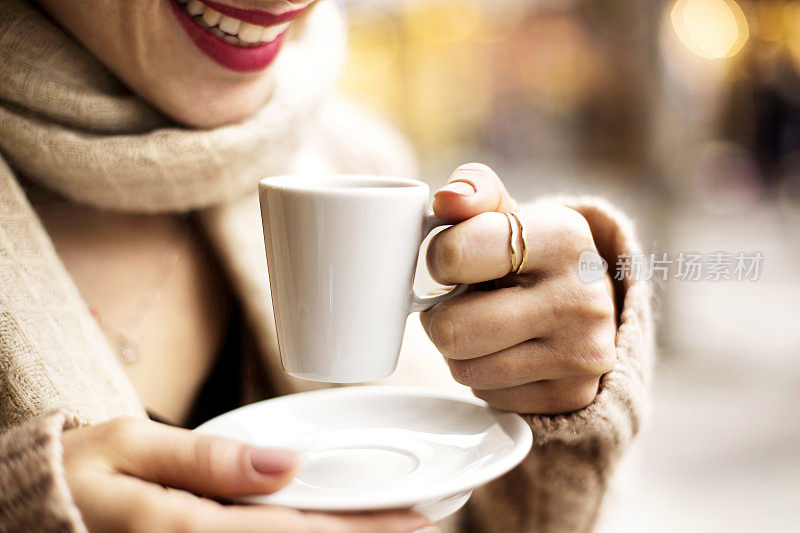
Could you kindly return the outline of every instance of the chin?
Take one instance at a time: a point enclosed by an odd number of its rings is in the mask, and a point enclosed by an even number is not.
[[[171,78],[168,86],[155,83],[147,84],[134,89],[160,111],[179,123],[190,128],[211,129],[245,121],[259,111],[268,101],[273,90],[272,78],[265,73],[261,74],[245,83],[240,80],[220,80],[210,86],[193,80],[188,80],[182,84],[180,79]]]
[[[196,104],[171,106],[162,107],[162,111],[177,122],[187,127],[201,129],[211,129],[238,123],[246,120],[256,113],[263,105],[250,102],[234,102],[230,104],[200,106]]]

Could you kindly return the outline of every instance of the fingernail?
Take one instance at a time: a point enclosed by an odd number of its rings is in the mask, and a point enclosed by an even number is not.
[[[293,450],[274,448],[253,448],[251,452],[251,463],[254,469],[258,472],[265,475],[281,473],[293,467],[299,459],[299,453]]]
[[[466,197],[473,196],[476,192],[476,188],[472,183],[464,180],[460,180],[451,182],[441,188],[436,194],[437,195],[444,192],[455,194],[459,196]]]
[[[437,527],[431,526],[425,526],[425,527],[418,529],[415,530],[411,533],[440,533],[440,531]]]

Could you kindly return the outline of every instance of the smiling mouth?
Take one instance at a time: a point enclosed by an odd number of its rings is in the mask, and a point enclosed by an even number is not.
[[[253,24],[232,16],[228,16],[197,0],[176,0],[183,10],[200,26],[215,36],[229,44],[243,47],[256,46],[274,41],[278,36],[288,29],[291,21],[284,22],[269,26]]]
[[[260,70],[266,67],[273,61],[281,47],[285,35],[292,21],[302,13],[305,8],[279,14],[264,11],[236,8],[209,0],[202,2],[198,0],[167,0],[179,22],[194,44],[208,56],[219,64],[229,69],[242,72]]]

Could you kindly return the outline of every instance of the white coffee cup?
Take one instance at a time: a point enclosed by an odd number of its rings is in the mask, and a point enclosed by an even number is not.
[[[413,292],[412,284],[421,243],[433,228],[446,224],[427,210],[429,191],[427,184],[407,178],[353,175],[297,175],[266,178],[260,182],[259,192],[272,298],[282,364],[288,374],[304,379],[336,383],[373,381],[391,375],[396,367],[408,313],[424,310],[465,292],[467,286],[462,284],[445,294],[433,297],[421,297]]]

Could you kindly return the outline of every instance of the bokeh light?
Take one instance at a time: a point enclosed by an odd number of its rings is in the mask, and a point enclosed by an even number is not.
[[[671,19],[674,30],[683,44],[690,50],[699,56],[709,59],[719,59],[731,57],[738,53],[746,42],[749,36],[749,27],[745,16],[741,8],[732,0],[678,0],[673,7],[671,13]]]
[[[670,109],[683,115],[699,118],[697,114],[706,115],[715,113],[719,94],[726,89],[731,62],[726,60],[711,60],[698,54],[685,44],[675,26],[675,10],[679,4],[666,4],[663,9],[658,36],[662,61],[664,92],[666,99],[671,105]],[[693,105],[699,98],[706,105],[700,106]]]

